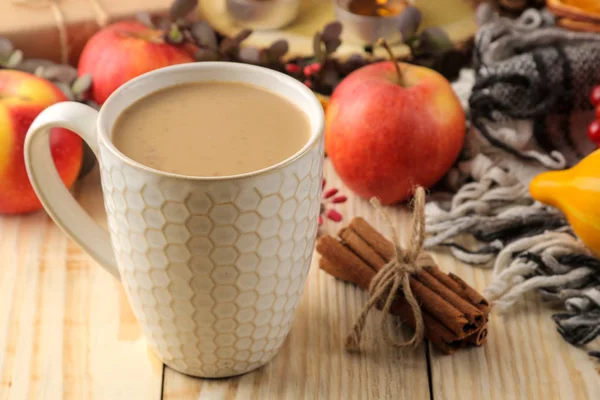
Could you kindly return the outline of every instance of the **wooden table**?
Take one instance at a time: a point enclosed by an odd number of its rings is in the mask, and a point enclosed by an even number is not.
[[[278,356],[266,366],[256,371],[233,379],[203,380],[182,375],[162,365],[149,350],[119,282],[101,269],[54,225],[43,212],[24,217],[0,217],[0,399],[224,399],[500,399],[600,399],[599,365],[587,355],[585,349],[575,348],[561,339],[550,316],[552,312],[531,295],[509,316],[491,316],[488,343],[483,347],[462,351],[452,356],[444,356],[426,345],[410,350],[393,350],[381,343],[379,332],[370,325],[365,332],[365,349],[361,355],[345,353],[341,344],[366,298],[365,294],[353,286],[336,281],[318,269],[316,256],[292,330]],[[93,172],[78,187],[75,192],[82,204],[100,221],[104,216],[98,174]],[[453,271],[481,290],[490,278],[489,272],[463,265],[446,256],[436,256],[440,266],[447,271]],[[381,230],[383,225],[366,202],[352,196],[339,209],[348,221],[352,215],[364,215]],[[342,186],[331,167],[326,164],[327,187]],[[407,221],[407,212],[398,207],[394,211],[401,226]],[[328,221],[323,230],[333,232],[340,227]]]

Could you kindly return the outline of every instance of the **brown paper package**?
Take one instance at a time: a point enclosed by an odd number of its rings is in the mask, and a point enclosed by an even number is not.
[[[60,62],[61,54],[58,25],[54,13],[50,7],[38,6],[34,4],[45,3],[35,0],[0,0],[0,36],[6,37],[11,40],[16,48],[22,50],[26,58],[42,58]],[[99,28],[97,21],[97,13],[94,8],[92,0],[54,0],[59,8],[64,19],[67,30],[69,54],[69,64],[76,65],[80,54],[86,42]],[[136,13],[145,11],[155,15],[163,15],[167,13],[172,0],[94,0],[108,15],[110,22],[135,17]],[[29,1],[33,6],[26,6]]]

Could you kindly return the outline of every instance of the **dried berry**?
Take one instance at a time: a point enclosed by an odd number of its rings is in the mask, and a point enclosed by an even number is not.
[[[333,208],[335,204],[340,204],[346,202],[347,198],[345,195],[337,195],[339,192],[338,188],[332,188],[325,191],[322,196],[322,200],[320,206],[320,213],[318,221],[318,225],[322,225],[323,221],[322,214],[329,220],[335,222],[340,222],[342,219],[342,215],[338,211]],[[323,179],[322,184],[322,189],[324,190],[326,185],[326,181],[327,180]]]
[[[304,67],[303,72],[305,76],[311,76],[320,72],[323,66],[319,63],[311,63],[313,64],[309,64]]]
[[[592,105],[596,107],[599,106],[600,106],[600,85],[594,87],[590,95],[590,101]]]
[[[589,125],[587,134],[589,139],[589,140],[599,145],[600,145],[600,121],[596,120],[595,120]]]
[[[337,194],[339,190],[337,188],[333,188],[328,190],[323,194],[323,196],[326,200],[327,199],[331,197],[332,197]]]
[[[343,218],[341,214],[335,210],[333,209],[331,209],[327,211],[326,216],[329,220],[331,220],[335,222],[340,222]]]
[[[291,63],[289,63],[285,65],[285,71],[289,73],[290,74],[295,75],[302,71],[302,69],[299,65]]]
[[[338,195],[340,196],[337,196],[332,199],[332,203],[337,204],[341,203],[345,203],[347,200],[347,196],[343,195]]]

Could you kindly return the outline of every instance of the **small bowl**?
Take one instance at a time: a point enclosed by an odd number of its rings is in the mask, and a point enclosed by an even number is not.
[[[230,15],[241,25],[247,28],[258,30],[268,30],[281,28],[291,23],[297,17],[299,10],[300,0],[227,0],[227,9]]]
[[[338,21],[342,23],[343,27],[342,37],[346,41],[363,44],[371,44],[376,42],[380,38],[384,38],[390,43],[394,43],[401,40],[401,35],[397,27],[401,13],[388,16],[367,16],[355,14],[349,11],[348,6],[351,0],[334,0],[335,8],[335,14]],[[411,3],[404,0],[390,0],[390,3],[407,6]]]

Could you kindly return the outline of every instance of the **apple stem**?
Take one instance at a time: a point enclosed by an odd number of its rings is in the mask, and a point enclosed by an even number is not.
[[[398,78],[399,84],[403,86],[403,75],[398,62],[391,48],[386,40],[382,38],[379,38],[377,44],[381,46],[385,49],[394,65]]]

